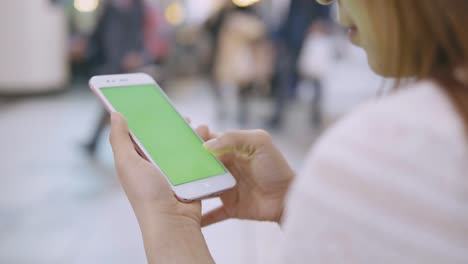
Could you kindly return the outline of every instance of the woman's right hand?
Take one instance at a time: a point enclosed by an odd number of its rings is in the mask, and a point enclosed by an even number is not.
[[[205,143],[205,148],[218,156],[237,181],[237,186],[220,195],[223,205],[206,214],[202,218],[202,227],[231,218],[281,222],[285,200],[290,184],[294,177],[294,173],[283,156],[273,143],[270,135],[266,132],[261,130],[228,132],[217,136],[210,133],[207,127],[201,127],[196,130],[204,140],[210,140]]]

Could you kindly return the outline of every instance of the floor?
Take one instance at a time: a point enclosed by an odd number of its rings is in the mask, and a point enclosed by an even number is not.
[[[139,229],[131,209],[116,178],[106,131],[95,159],[91,159],[84,152],[82,146],[89,136],[101,110],[99,103],[85,87],[75,87],[68,92],[58,95],[14,101],[0,100],[0,263],[22,264],[27,263],[116,263],[145,263],[145,257]],[[281,231],[274,224],[229,220],[203,230],[211,252],[217,263],[269,263],[272,258],[271,253],[277,246]],[[325,107],[329,124],[339,116],[348,111],[359,102],[374,95],[381,82],[368,69],[361,53],[356,51],[355,56],[336,64],[332,73],[325,78],[326,96]],[[206,123],[218,131],[237,128],[231,117],[222,122],[217,121],[212,98],[206,80],[191,79],[174,82],[168,85],[170,95],[183,114],[191,117],[194,124]],[[299,170],[303,159],[321,131],[310,127],[307,121],[307,100],[296,100],[289,109],[287,122],[284,129],[274,133],[274,139],[295,169]],[[268,114],[271,105],[265,99],[254,99],[252,120],[248,127],[260,127]],[[204,210],[208,210],[220,203],[217,199],[204,202]],[[300,90],[307,93],[307,87]]]

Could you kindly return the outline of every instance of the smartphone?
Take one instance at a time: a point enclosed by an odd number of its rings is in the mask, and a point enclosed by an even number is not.
[[[140,73],[134,74],[108,75],[91,77],[89,84],[90,88],[97,96],[109,112],[118,112],[124,116],[128,124],[131,136],[139,153],[156,167],[164,174],[177,198],[182,201],[192,201],[214,196],[234,187],[236,183],[235,179],[218,159],[204,148],[203,141],[175,108],[168,97],[153,79],[148,75]]]

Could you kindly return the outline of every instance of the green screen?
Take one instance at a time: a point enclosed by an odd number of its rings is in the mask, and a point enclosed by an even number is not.
[[[101,91],[117,112],[121,113],[126,119],[130,129],[146,150],[150,156],[158,165],[173,185],[179,185],[226,173],[225,169],[214,156],[205,150],[202,142],[168,100],[162,91],[153,84],[147,85],[139,85],[124,87],[116,87],[102,88]]]

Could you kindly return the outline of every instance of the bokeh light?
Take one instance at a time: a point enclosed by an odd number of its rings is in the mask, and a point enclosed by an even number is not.
[[[77,11],[85,13],[93,12],[98,8],[99,4],[99,0],[74,0],[74,7]]]
[[[167,6],[166,10],[165,11],[165,16],[167,20],[170,24],[175,26],[183,23],[185,19],[185,10],[183,6],[178,1]]]
[[[243,7],[247,7],[255,4],[261,0],[232,0],[232,1],[236,6]]]

